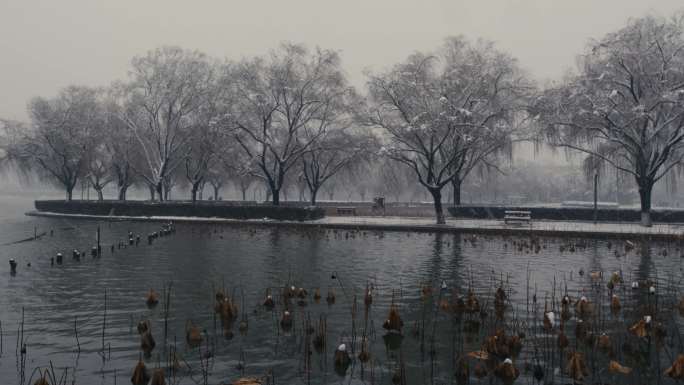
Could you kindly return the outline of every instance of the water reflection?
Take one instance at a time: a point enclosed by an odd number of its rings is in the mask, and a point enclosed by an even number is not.
[[[25,311],[29,371],[52,363],[59,372],[68,367],[78,383],[110,383],[127,381],[140,354],[140,338],[134,325],[148,319],[157,345],[145,362],[149,369],[165,363],[174,345],[182,358],[179,384],[190,384],[201,376],[202,356],[211,353],[208,376],[213,384],[246,375],[262,376],[270,372],[279,384],[309,381],[314,384],[375,382],[389,385],[397,375],[410,383],[456,383],[457,358],[479,348],[501,323],[486,321],[473,333],[463,333],[465,321],[481,319],[481,313],[458,317],[439,306],[443,298],[449,306],[472,289],[491,320],[493,291],[503,283],[508,296],[506,304],[509,336],[524,323],[531,328],[527,347],[516,361],[524,383],[533,381],[531,372],[525,372],[524,363],[544,363],[545,378],[570,381],[562,372],[566,356],[555,355],[543,361],[542,342],[554,346],[556,336],[538,331],[545,297],[552,306],[566,289],[574,298],[584,293],[599,306],[601,323],[608,330],[624,329],[636,321],[639,310],[653,305],[654,297],[630,290],[630,282],[652,280],[658,288],[659,306],[672,306],[682,282],[668,278],[681,270],[681,258],[670,250],[668,259],[657,252],[668,246],[639,243],[636,251],[615,257],[616,240],[610,250],[604,241],[509,238],[455,234],[417,234],[352,231],[304,230],[177,225],[177,234],[111,251],[106,247],[102,257],[72,260],[70,249],[88,250],[92,246],[96,227],[101,225],[104,246],[127,240],[128,232],[145,235],[157,229],[160,224],[131,222],[101,223],[34,218],[5,229],[13,239],[36,227],[55,230],[54,237],[3,247],[0,263],[0,308],[5,350],[0,359],[0,377],[3,383],[19,382],[16,357],[6,347],[15,345],[22,307]],[[214,310],[215,292],[223,286],[240,308],[228,340]],[[295,297],[290,304],[294,325],[288,332],[279,327],[284,308],[281,287],[292,285],[308,290],[305,307]],[[321,318],[327,322],[327,345],[320,353],[313,350],[309,367],[303,347],[313,339],[306,332],[307,319],[316,329]],[[615,291],[623,301],[624,313],[609,317],[607,279],[613,271],[621,271],[626,282]],[[145,305],[145,296],[151,287],[161,293],[171,283],[172,292],[169,316],[166,320],[161,304],[151,309]],[[394,294],[404,326],[402,336],[387,334],[382,327]],[[334,350],[341,344],[349,345],[352,361],[341,379],[333,364]],[[186,342],[186,321],[198,324],[208,347],[190,348]],[[324,298],[329,288],[337,293],[335,304],[312,300],[316,287]],[[261,306],[267,288],[271,288],[277,305],[273,312]],[[528,271],[530,291],[538,294],[537,313],[527,309]],[[363,335],[367,335],[369,361],[362,365],[358,359]],[[370,283],[374,286],[372,306],[364,308],[364,290]],[[49,258],[60,251],[67,257],[62,266],[51,266]],[[599,356],[588,365],[597,372],[604,370],[605,357]],[[104,362],[101,353],[106,289],[107,305],[104,339],[107,346]],[[590,272],[604,271],[600,284],[592,285]],[[10,275],[9,257],[17,259],[17,276]],[[237,324],[244,319],[248,321],[246,335],[240,335]],[[616,339],[615,359],[627,359]],[[665,357],[652,352],[661,370],[666,366]],[[635,372],[631,379],[643,382],[652,378]],[[669,352],[682,348],[673,336]],[[77,330],[81,351],[78,355],[75,334]],[[164,338],[164,323],[168,323],[168,337]]]

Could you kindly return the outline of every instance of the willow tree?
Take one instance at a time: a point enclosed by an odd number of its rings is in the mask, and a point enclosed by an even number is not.
[[[13,137],[6,149],[8,160],[25,170],[37,173],[40,179],[61,187],[65,190],[66,200],[71,200],[76,183],[87,174],[87,162],[95,148],[97,133],[102,121],[102,110],[99,101],[99,91],[88,87],[70,86],[60,91],[55,98],[36,97],[29,102],[30,125],[14,125],[9,131]]]
[[[437,223],[445,223],[441,199],[444,186],[455,181],[460,192],[460,185],[474,167],[489,160],[493,154],[506,148],[519,127],[518,122],[523,112],[531,86],[517,66],[516,61],[507,54],[499,51],[490,42],[480,41],[472,43],[462,38],[448,38],[440,50],[434,53],[416,53],[384,74],[371,76],[368,83],[371,103],[368,115],[370,123],[385,129],[387,140],[383,149],[386,156],[409,167],[414,173],[419,183],[429,191],[433,198]]]
[[[214,124],[215,119],[218,113],[220,107],[216,102],[216,96],[212,93],[205,104],[193,115],[193,122],[188,143],[188,149],[185,160],[185,177],[190,187],[191,199],[194,203],[197,200],[198,192],[201,192],[204,186],[208,181],[208,177],[212,169],[216,169],[214,166],[220,162],[219,156],[225,144],[225,138],[218,126]],[[214,182],[221,179],[212,178]],[[215,183],[215,196],[217,190]]]
[[[301,45],[284,44],[265,58],[260,57],[242,62],[230,68],[226,77],[234,99],[225,123],[235,133],[235,137],[247,157],[257,165],[258,174],[269,187],[273,204],[278,205],[287,173],[318,140],[338,117],[341,106],[351,89],[342,70],[340,57],[337,52],[322,49],[310,50]]]
[[[343,170],[350,167],[355,163],[367,160],[377,148],[377,140],[366,126],[352,126],[353,122],[350,114],[350,120],[339,126],[331,127],[301,158],[301,185],[306,187],[309,191],[311,204],[316,205],[317,194],[324,185]]]
[[[133,58],[130,81],[119,86],[118,100],[120,107],[117,114],[127,125],[136,140],[138,150],[143,158],[142,167],[135,169],[141,177],[157,194],[159,200],[165,200],[165,183],[168,184],[174,171],[185,162],[194,122],[192,118],[207,100],[213,79],[213,71],[208,59],[204,54],[175,47],[163,47],[149,52],[145,55]]]
[[[579,73],[568,77],[562,84],[546,89],[533,105],[549,144],[586,154],[590,163],[597,166],[602,162],[632,176],[638,187],[641,206],[641,219],[644,226],[651,226],[651,195],[654,184],[682,162],[684,155],[684,43],[682,14],[669,20],[652,16],[632,20],[623,28],[589,45],[586,52],[580,59]]]
[[[124,121],[120,119],[117,115],[118,106],[110,99],[105,104],[105,120],[102,127],[105,131],[105,149],[104,153],[108,155],[109,171],[112,179],[117,185],[117,200],[126,200],[128,189],[138,181],[137,176],[134,171],[134,164],[142,164],[141,153],[137,149],[137,140]]]

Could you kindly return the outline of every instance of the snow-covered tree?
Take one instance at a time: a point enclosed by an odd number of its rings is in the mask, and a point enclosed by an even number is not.
[[[351,166],[355,162],[361,162],[367,159],[377,147],[375,138],[366,130],[362,128],[338,128],[328,132],[302,156],[302,176],[309,191],[311,204],[315,205],[318,192],[325,183],[344,169]]]
[[[546,89],[532,106],[543,128],[545,137],[551,145],[586,153],[592,166],[586,169],[595,169],[603,162],[633,176],[639,191],[643,226],[650,226],[651,195],[654,184],[681,164],[684,154],[684,35],[683,14],[669,19],[649,16],[631,21],[623,28],[589,44],[587,51],[580,59],[580,67],[577,74],[569,76],[563,83]]]
[[[370,76],[368,84],[371,104],[367,115],[370,123],[384,129],[387,139],[384,144],[384,154],[394,160],[408,166],[433,197],[437,223],[445,223],[441,199],[443,186],[453,182],[459,192],[461,183],[475,166],[483,162],[490,162],[493,155],[507,148],[519,128],[519,122],[522,118],[527,95],[533,89],[511,56],[496,49],[491,42],[479,41],[472,43],[462,38],[448,38],[440,50],[432,54],[416,53],[384,74]]]
[[[259,57],[231,66],[227,78],[234,100],[224,123],[227,128],[234,131],[236,139],[245,153],[257,166],[258,174],[269,186],[274,206],[278,204],[287,173],[328,129],[337,119],[346,95],[352,92],[341,67],[339,55],[333,51],[318,49],[311,51],[301,45],[284,44],[265,58]]]
[[[144,167],[135,171],[156,191],[159,200],[164,200],[164,183],[168,183],[172,180],[168,177],[178,167],[184,164],[195,121],[190,117],[197,112],[207,100],[213,77],[212,67],[204,54],[175,47],[162,47],[132,59],[131,81],[121,87],[119,116],[133,133],[143,160]]]
[[[79,180],[87,174],[87,163],[95,147],[98,128],[102,123],[102,110],[98,98],[99,91],[93,88],[76,86],[71,86],[64,89],[54,98],[48,99],[40,97],[35,98],[29,102],[30,125],[17,125],[10,130],[13,136],[6,154],[11,161],[21,168],[37,172],[40,178],[64,188],[67,200],[71,200],[74,188]]]

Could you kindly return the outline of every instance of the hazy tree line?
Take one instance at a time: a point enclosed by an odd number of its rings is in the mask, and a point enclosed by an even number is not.
[[[69,86],[52,98],[38,97],[28,102],[29,123],[2,120],[2,156],[6,164],[63,188],[69,201],[78,183],[85,181],[104,199],[103,189],[114,184],[122,201],[132,185],[147,187],[151,199],[163,201],[178,182],[188,186],[193,201],[210,184],[216,198],[229,181],[242,191],[243,200],[250,185],[263,183],[274,206],[280,203],[282,194],[293,186],[314,205],[319,195],[341,183],[365,199],[370,178],[386,187],[385,195],[400,194],[409,185],[421,186],[434,203],[437,222],[444,223],[443,192],[450,191],[449,201],[460,205],[462,187],[468,180],[505,174],[516,142],[527,141],[585,155],[583,169],[586,175],[614,170],[630,178],[640,196],[643,223],[649,225],[653,186],[664,177],[672,178],[681,167],[684,150],[684,31],[681,13],[669,18],[649,16],[629,21],[625,27],[589,44],[578,58],[578,69],[562,80],[540,87],[518,65],[517,60],[488,41],[451,37],[434,51],[415,53],[385,71],[367,74],[367,88],[361,92],[349,84],[338,52],[286,43],[265,55],[234,61],[214,59],[200,52],[164,46],[132,59],[128,78],[100,88]]]

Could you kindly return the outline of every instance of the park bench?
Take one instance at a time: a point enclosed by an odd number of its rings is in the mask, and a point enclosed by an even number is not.
[[[336,210],[337,214],[340,215],[350,215],[355,216],[356,214],[356,207],[337,207]]]
[[[504,211],[504,221],[507,225],[510,222],[523,223],[523,222],[527,223],[531,223],[531,211],[509,210]]]

